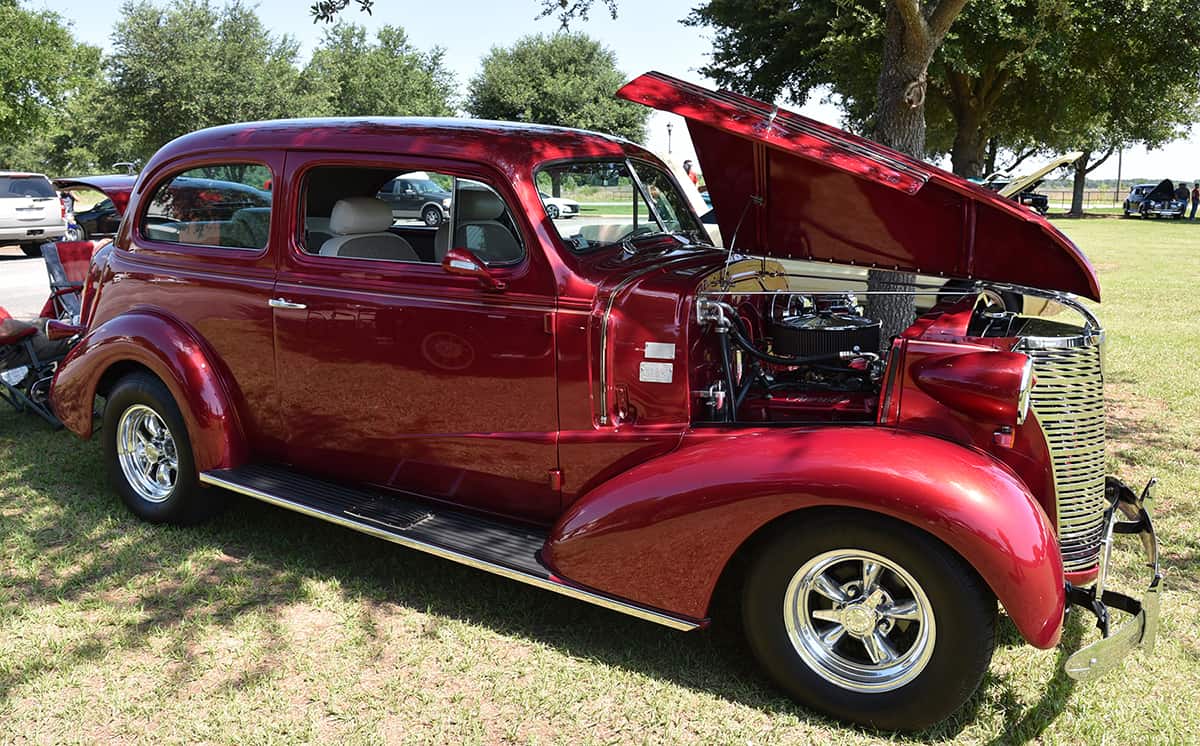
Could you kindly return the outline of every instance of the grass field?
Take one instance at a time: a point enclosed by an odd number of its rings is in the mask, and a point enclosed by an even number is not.
[[[890,737],[839,725],[794,706],[760,677],[743,648],[722,631],[678,633],[441,561],[251,501],[235,500],[221,519],[194,530],[154,527],[131,518],[104,484],[99,446],[0,410],[0,742],[204,742],[621,743],[869,743]],[[1163,478],[1156,512],[1168,575],[1158,649],[1152,658],[1135,653],[1123,669],[1094,684],[1076,685],[1059,671],[1069,649],[1039,651],[1024,645],[1006,619],[989,675],[972,701],[949,722],[905,741],[984,743],[1186,743],[1200,734],[1200,579],[1200,319],[1195,290],[1200,281],[1200,225],[1095,219],[1057,223],[1087,251],[1101,274],[1106,299],[1100,311],[1109,329],[1110,467],[1137,485],[1154,473]],[[1076,615],[1063,636],[1068,646],[1093,639],[1096,633]],[[1136,553],[1118,553],[1119,573],[1143,579]]]

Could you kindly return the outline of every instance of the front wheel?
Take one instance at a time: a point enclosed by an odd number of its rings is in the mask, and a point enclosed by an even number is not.
[[[868,514],[838,513],[789,521],[770,536],[752,559],[742,597],[743,623],[750,648],[771,677],[799,703],[840,719],[887,730],[916,730],[937,723],[957,710],[975,692],[988,666],[994,646],[996,603],[985,584],[962,559],[929,535],[904,524]]]
[[[110,481],[131,511],[144,520],[155,523],[192,524],[208,518],[221,507],[219,494],[202,490],[198,478],[188,433],[180,411],[171,393],[160,380],[147,373],[135,373],[122,378],[110,392],[104,407],[103,435],[105,455]]]
[[[549,204],[546,208],[547,216],[552,220],[557,220],[560,216],[560,211],[557,205]]]
[[[425,225],[431,227],[439,227],[443,220],[443,215],[440,209],[432,205],[426,207],[422,213],[422,219]]]

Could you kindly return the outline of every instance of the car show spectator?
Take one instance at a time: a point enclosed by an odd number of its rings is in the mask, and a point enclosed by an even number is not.
[[[1193,185],[1193,188],[1191,194],[1191,210],[1189,219],[1194,220],[1196,215],[1197,209],[1200,204],[1200,180]]]
[[[688,176],[694,185],[699,185],[700,172],[695,166],[692,160],[688,159],[683,162],[682,167],[684,171]]]
[[[1186,183],[1180,182],[1175,191],[1174,198],[1182,202],[1184,206],[1181,212],[1180,217],[1186,212],[1189,195]]]

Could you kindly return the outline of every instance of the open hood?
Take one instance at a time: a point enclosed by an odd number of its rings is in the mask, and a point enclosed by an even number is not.
[[[1029,174],[1022,176],[1014,176],[1006,186],[998,190],[998,194],[1004,197],[1012,197],[1035,185],[1056,169],[1076,161],[1083,156],[1082,152],[1077,151],[1062,155]]]
[[[1161,202],[1170,201],[1174,199],[1175,186],[1170,179],[1164,179],[1150,192],[1143,199],[1152,202]]]
[[[119,215],[123,215],[128,204],[129,198],[137,179],[137,175],[102,175],[98,176],[68,177],[54,179],[53,184],[58,191],[68,191],[81,188],[93,189],[101,192],[112,201]]]
[[[1068,292],[1099,301],[1101,291],[1094,271],[1080,250],[1043,218],[1007,199],[956,176],[862,138],[771,105],[730,92],[715,92],[653,71],[634,79],[618,92],[619,97],[685,117],[704,172],[724,242],[743,253],[786,259],[807,259],[1021,285]]]

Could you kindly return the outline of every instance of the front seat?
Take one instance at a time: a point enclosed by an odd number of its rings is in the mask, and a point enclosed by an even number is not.
[[[509,227],[497,220],[505,213],[506,208],[499,196],[489,190],[473,188],[460,188],[458,192],[455,206],[457,226],[454,235],[454,247],[469,249],[482,260],[489,263],[503,263],[517,261],[523,257],[523,248]]]
[[[419,256],[408,241],[388,231],[393,221],[391,207],[385,202],[373,197],[352,197],[339,200],[335,203],[329,221],[329,229],[333,236],[322,244],[319,252],[320,256],[332,256],[400,261],[420,261]]]

